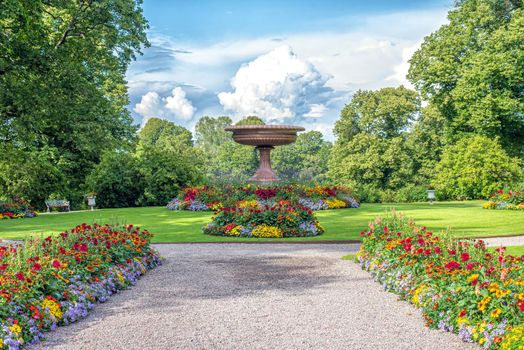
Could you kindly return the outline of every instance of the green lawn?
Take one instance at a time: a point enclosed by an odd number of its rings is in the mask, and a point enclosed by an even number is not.
[[[468,202],[443,202],[430,205],[426,203],[404,204],[364,204],[358,209],[346,209],[322,211],[316,212],[326,231],[324,235],[311,238],[295,238],[285,239],[290,241],[297,240],[342,240],[359,239],[359,234],[375,216],[384,214],[387,210],[394,208],[415,219],[419,225],[425,225],[435,231],[446,230],[449,226],[456,237],[477,237],[516,234],[524,234],[524,211],[507,211],[485,210],[481,208],[482,201],[470,201]],[[19,239],[34,235],[54,233],[69,229],[83,222],[88,223],[133,224],[150,230],[154,235],[154,242],[204,242],[225,241],[236,242],[244,240],[254,241],[254,239],[242,239],[207,236],[201,233],[201,227],[208,223],[212,214],[207,212],[170,211],[162,207],[105,209],[92,212],[88,211],[66,213],[46,214],[30,219],[0,220],[0,239]]]

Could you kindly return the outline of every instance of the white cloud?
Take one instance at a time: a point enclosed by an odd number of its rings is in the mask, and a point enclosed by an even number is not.
[[[172,96],[167,97],[165,107],[168,110],[177,117],[185,120],[189,120],[194,115],[195,109],[191,102],[186,98],[186,94],[184,90],[180,87],[176,87],[172,92]]]
[[[322,117],[327,110],[328,110],[326,106],[322,104],[311,104],[310,106],[310,110],[308,113],[304,114],[304,117],[313,118],[317,118]]]
[[[247,115],[255,114],[267,121],[279,121],[303,116],[314,109],[318,112],[322,107],[322,101],[332,90],[324,86],[329,77],[322,74],[310,63],[298,57],[288,45],[282,45],[241,67],[231,81],[234,92],[220,92],[218,97],[225,110],[232,111],[237,118]]]
[[[172,91],[171,95],[166,97],[162,97],[156,92],[150,91],[143,95],[140,102],[135,105],[134,111],[142,116],[142,126],[151,118],[176,119],[187,121],[191,119],[194,114],[196,109],[186,97],[185,91],[180,87],[175,87]]]

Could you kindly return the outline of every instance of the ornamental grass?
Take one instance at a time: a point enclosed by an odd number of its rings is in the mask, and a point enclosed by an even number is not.
[[[231,207],[241,205],[246,202],[252,203],[255,202],[261,206],[267,205],[271,206],[282,200],[307,207],[313,210],[348,208],[359,208],[358,199],[352,194],[351,190],[345,187],[335,186],[331,187],[321,186],[309,186],[293,184],[295,185],[269,186],[264,186],[248,185],[239,187],[229,186],[202,186],[186,188],[180,192],[178,196],[174,198],[168,203],[166,207],[171,210],[180,210],[203,211],[210,210],[215,211],[224,207]]]
[[[142,274],[160,264],[159,254],[150,247],[151,233],[132,226],[117,227],[83,224],[53,237],[35,238],[18,245],[0,246],[0,349],[17,349],[24,345],[36,343],[45,338],[44,331],[53,330],[60,325],[66,325],[87,316],[89,310],[97,304],[108,300],[111,295],[134,284]]]
[[[524,256],[518,257],[505,254],[504,248],[498,248],[494,254],[487,250],[483,241],[461,240],[453,240],[446,234],[438,235],[393,212],[389,217],[376,219],[367,230],[362,232],[363,242],[357,258],[363,269],[368,271],[387,290],[400,295],[402,299],[409,301],[421,310],[427,326],[457,333],[462,340],[471,343],[475,342],[488,349],[524,349],[524,260]]]
[[[268,238],[304,237],[321,235],[324,231],[311,209],[301,205],[294,205],[287,201],[281,201],[272,205],[260,205],[255,201],[254,203],[248,201],[239,206],[228,208],[223,208],[217,211],[212,219],[211,223],[203,227],[203,232],[207,234],[220,236],[243,237]]]

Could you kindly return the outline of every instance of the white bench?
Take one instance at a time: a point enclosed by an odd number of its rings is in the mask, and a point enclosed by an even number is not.
[[[45,203],[47,207],[47,212],[50,212],[51,208],[66,208],[68,212],[69,210],[70,212],[70,202],[66,200],[46,200]]]

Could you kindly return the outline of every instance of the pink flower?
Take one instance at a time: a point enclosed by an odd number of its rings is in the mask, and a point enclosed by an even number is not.
[[[59,269],[61,266],[60,262],[58,260],[54,260],[52,264],[53,267]]]

